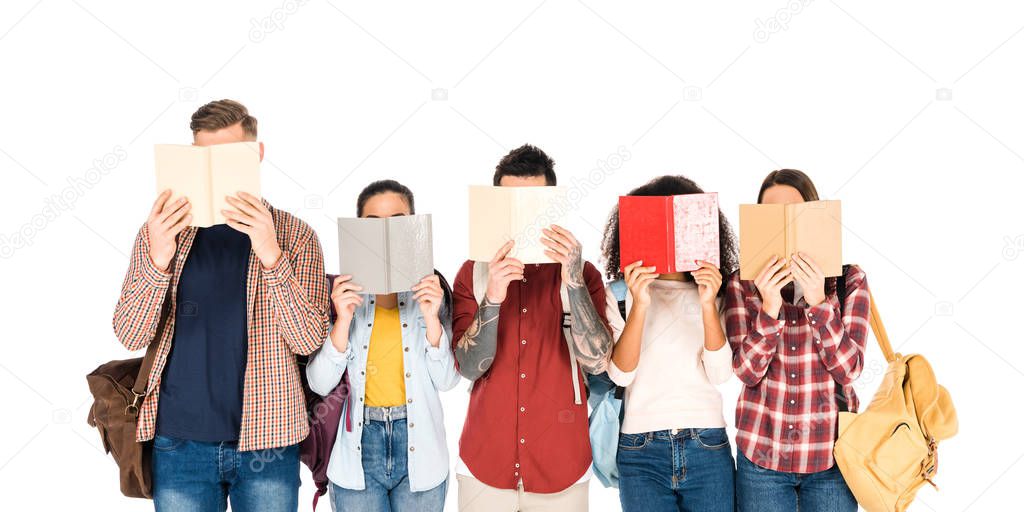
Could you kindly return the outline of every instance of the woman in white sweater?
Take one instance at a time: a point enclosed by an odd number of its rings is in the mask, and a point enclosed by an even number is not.
[[[734,507],[734,462],[725,428],[721,394],[716,387],[732,376],[732,352],[726,340],[720,314],[723,273],[727,275],[738,266],[734,235],[724,215],[719,214],[720,262],[698,261],[696,271],[657,275],[655,266],[644,266],[644,261],[620,262],[618,209],[611,214],[604,236],[603,250],[608,278],[623,280],[629,291],[626,297],[626,319],[622,318],[612,287],[608,288],[609,319],[616,341],[608,374],[617,385],[625,387],[625,409],[616,461],[619,473],[620,499],[624,511],[732,511]],[[704,193],[693,181],[681,176],[662,176],[629,193],[635,196],[664,196]]]

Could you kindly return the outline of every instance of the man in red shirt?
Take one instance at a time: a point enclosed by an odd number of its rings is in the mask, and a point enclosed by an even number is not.
[[[454,349],[460,373],[474,383],[460,444],[460,459],[456,471],[459,484],[459,509],[463,511],[556,511],[586,511],[591,461],[586,397],[580,400],[576,390],[585,389],[584,376],[570,360],[574,357],[583,371],[596,374],[605,371],[613,341],[604,313],[605,292],[599,270],[581,258],[581,245],[569,231],[554,224],[543,230],[545,253],[558,264],[525,264],[508,256],[515,242],[506,243],[488,264],[486,295],[478,302],[474,293],[474,261],[465,261],[455,280],[453,313]],[[506,155],[496,167],[494,186],[549,186],[557,184],[552,160],[538,148],[526,144]],[[562,286],[564,282],[571,318],[572,354],[563,333]]]

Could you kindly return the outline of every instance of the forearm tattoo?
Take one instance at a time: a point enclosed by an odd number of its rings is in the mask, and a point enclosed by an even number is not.
[[[470,380],[476,380],[489,370],[496,352],[498,319],[501,305],[492,303],[485,297],[481,302],[471,324],[457,343],[455,354],[461,375]]]
[[[572,322],[570,330],[572,335],[577,359],[584,371],[591,374],[599,374],[607,370],[609,357],[613,344],[611,332],[598,314],[588,289],[585,285],[582,275],[582,261],[577,248],[574,252],[575,258],[571,259],[568,273],[570,277],[567,284]]]

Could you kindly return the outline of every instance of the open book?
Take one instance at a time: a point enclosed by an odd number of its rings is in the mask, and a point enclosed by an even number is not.
[[[740,262],[741,280],[752,280],[763,270],[773,256],[789,259],[796,252],[807,254],[820,267],[827,277],[842,276],[841,201],[830,200],[788,204],[753,204],[740,206]]]
[[[619,222],[620,264],[622,268],[641,259],[645,266],[656,266],[656,273],[669,273],[693,271],[699,268],[695,260],[708,261],[718,266],[720,262],[719,227],[719,214],[717,193],[667,196],[620,196],[619,201]]]
[[[410,290],[417,282],[434,273],[431,216],[427,214],[381,218],[338,218],[340,274],[353,275],[352,283],[363,287],[362,293],[385,294]]]
[[[157,194],[167,189],[172,189],[171,202],[184,195],[191,202],[192,226],[203,227],[226,223],[224,216],[219,212],[223,209],[230,210],[236,209],[225,201],[225,196],[236,196],[238,191],[243,191],[260,198],[260,170],[259,147],[257,142],[240,142],[207,146],[181,145],[155,145],[155,154]]]
[[[563,187],[551,186],[513,187],[488,186],[470,186],[469,193],[470,260],[479,261],[490,261],[501,246],[509,240],[515,240],[515,244],[509,256],[525,263],[551,263],[555,261],[544,254],[546,248],[540,241],[543,236],[542,230],[554,223],[564,227],[570,205],[566,198],[566,191]]]

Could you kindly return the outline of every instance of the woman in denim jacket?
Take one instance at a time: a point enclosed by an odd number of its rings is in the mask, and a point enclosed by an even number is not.
[[[411,291],[384,295],[365,295],[349,274],[337,277],[330,296],[338,317],[327,340],[308,365],[307,374],[312,391],[327,396],[348,371],[351,391],[347,412],[352,428],[346,431],[344,418],[328,466],[332,507],[336,511],[442,511],[445,499],[449,463],[439,391],[451,390],[459,381],[450,342],[451,322],[447,296],[439,274],[424,277]],[[412,191],[395,181],[387,180],[371,183],[357,198],[358,217],[385,217],[414,214]]]

